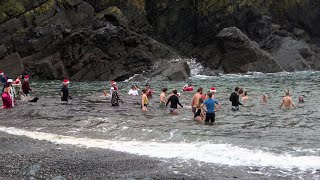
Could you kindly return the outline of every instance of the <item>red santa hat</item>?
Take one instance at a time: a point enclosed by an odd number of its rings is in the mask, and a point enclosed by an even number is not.
[[[110,85],[116,85],[116,82],[114,81],[109,82],[112,84]]]
[[[216,88],[215,87],[211,87],[210,90],[210,92],[216,92]]]
[[[26,75],[25,74],[24,79],[28,80],[26,79],[29,79],[29,77],[30,76]]]
[[[69,84],[71,82],[67,79],[64,79],[63,82],[64,85]]]
[[[2,70],[0,70],[0,75],[3,75],[4,74]]]

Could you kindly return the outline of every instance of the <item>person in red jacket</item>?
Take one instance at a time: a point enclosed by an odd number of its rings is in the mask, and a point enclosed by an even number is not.
[[[23,84],[22,85],[22,90],[24,95],[29,96],[30,96],[30,92],[32,92],[31,88],[30,90],[29,80],[29,76],[27,75],[25,75]]]

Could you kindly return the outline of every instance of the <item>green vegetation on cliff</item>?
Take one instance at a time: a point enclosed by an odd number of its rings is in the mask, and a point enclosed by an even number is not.
[[[0,7],[0,22],[2,22],[10,18],[21,14],[25,11],[25,8],[22,2],[18,0],[7,0],[3,2],[1,2]]]

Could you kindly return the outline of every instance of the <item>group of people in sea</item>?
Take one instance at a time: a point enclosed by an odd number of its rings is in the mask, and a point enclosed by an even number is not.
[[[212,86],[209,91],[205,94],[202,87],[199,87],[193,97],[190,105],[193,113],[194,120],[198,122],[203,122],[206,124],[212,125],[215,121],[215,112],[220,110],[221,105],[215,97],[215,93],[217,92],[216,88]],[[163,88],[160,94],[159,99],[159,109],[166,109],[169,105],[169,113],[173,115],[178,115],[178,106],[184,109],[184,106],[179,102],[180,94],[175,88],[167,97],[168,88]],[[143,87],[139,94],[139,88],[137,85],[133,85],[129,91],[128,95],[136,96],[141,95],[141,110],[144,112],[148,111],[149,100],[154,94],[153,88],[152,90],[149,84],[146,84],[144,88]],[[239,87],[235,87],[234,92],[232,92],[229,98],[231,105],[231,110],[235,111],[239,111],[239,106],[248,107],[252,107],[253,105],[246,106],[240,102],[245,102],[249,99],[248,92]],[[111,106],[119,106],[120,99],[117,85],[115,81],[111,81],[110,97],[112,95],[111,102]],[[289,108],[296,108],[291,97],[289,90],[287,90],[286,95],[283,97],[281,105],[279,106],[280,110],[282,107]],[[186,84],[182,89],[182,91],[186,91],[193,92],[194,88],[191,84]],[[268,94],[263,94],[261,98],[261,102],[266,103],[268,102]],[[298,100],[300,104],[304,102],[304,96],[299,96]],[[108,95],[105,89],[104,94],[106,96]]]
[[[2,93],[1,97],[2,97],[3,104],[1,107],[2,109],[11,108],[15,106],[16,102],[16,100],[21,100],[23,96],[24,97],[30,97],[30,92],[31,94],[32,90],[30,87],[29,80],[29,75],[25,75],[22,83],[22,75],[17,76],[17,79],[16,77],[15,81],[6,75],[5,74],[1,69],[0,71],[0,81],[2,85]]]
[[[193,115],[195,121],[200,122],[204,122],[211,125],[215,122],[215,112],[219,110],[221,105],[215,97],[215,93],[217,92],[216,88],[212,86],[206,94],[201,86],[199,87],[193,97],[190,105]],[[29,75],[25,75],[23,83],[22,82],[22,75],[19,75],[14,81],[8,77],[0,69],[0,80],[3,86],[2,93],[3,108],[12,108],[15,104],[15,100],[21,100],[22,97],[30,97],[31,90],[29,82]],[[181,108],[185,107],[179,102],[180,94],[175,88],[167,97],[168,88],[163,88],[159,97],[159,109],[166,109],[170,105],[170,114],[174,115],[178,115],[178,104]],[[148,111],[149,100],[154,94],[154,90],[150,88],[150,84],[146,84],[139,93],[139,88],[137,85],[133,85],[129,91],[128,95],[136,96],[141,95],[141,110],[144,112]],[[239,101],[245,102],[249,99],[248,92],[243,90],[243,88],[235,87],[234,92],[232,92],[229,98],[231,105],[231,109],[234,111],[239,111],[239,106],[250,107],[244,105]],[[110,91],[104,90],[104,96],[111,96],[111,106],[119,106],[119,102],[122,102],[119,93],[119,89],[115,81],[110,81]],[[60,94],[62,102],[67,102],[72,99],[69,93],[68,86],[70,82],[68,79],[64,79],[62,83]],[[285,107],[286,108],[296,108],[291,97],[289,90],[287,90],[279,108]],[[182,89],[182,91],[186,91],[193,92],[194,88],[191,84],[187,84]],[[268,103],[268,97],[265,93],[261,98],[261,102]],[[298,100],[299,104],[304,102],[304,96],[299,96]]]

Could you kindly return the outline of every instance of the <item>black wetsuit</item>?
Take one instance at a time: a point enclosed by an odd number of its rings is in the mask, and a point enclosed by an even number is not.
[[[61,101],[65,101],[68,102],[69,94],[67,86],[63,85],[65,86],[62,86],[61,91],[63,93],[61,99]]]
[[[239,94],[236,92],[234,92],[230,95],[230,99],[228,99],[232,102],[232,106],[235,107],[239,107],[237,106],[242,105],[244,104],[240,103],[239,98]]]
[[[166,104],[166,108],[170,101],[171,103],[170,108],[177,109],[177,105],[179,104],[182,108],[184,107],[180,104],[179,99],[176,95],[172,95],[168,100]]]
[[[121,100],[117,91],[115,91],[112,93],[111,104],[113,106],[119,106],[119,101],[123,102],[121,101],[123,100]]]

